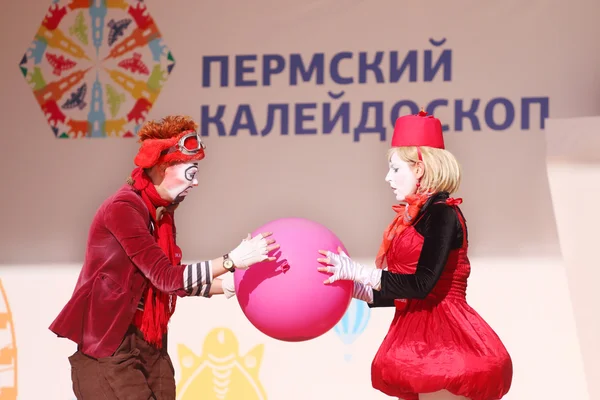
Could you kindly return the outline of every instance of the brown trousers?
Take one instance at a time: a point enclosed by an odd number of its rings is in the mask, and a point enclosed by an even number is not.
[[[166,339],[161,350],[157,349],[149,344],[143,339],[141,334],[135,327],[131,327],[123,341],[114,354],[108,357],[97,359],[88,356],[78,351],[69,357],[73,388],[76,398],[82,400],[175,400],[176,390],[173,365],[167,352]]]

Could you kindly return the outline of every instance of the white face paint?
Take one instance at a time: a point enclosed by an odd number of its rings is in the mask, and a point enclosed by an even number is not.
[[[166,168],[164,178],[160,185],[167,194],[169,198],[175,203],[181,202],[193,187],[197,186],[198,182],[196,176],[198,169],[196,161],[187,163],[176,164]]]
[[[417,179],[410,164],[400,159],[396,154],[392,154],[389,165],[389,170],[385,179],[390,185],[394,191],[397,201],[404,201],[407,196],[416,192]]]

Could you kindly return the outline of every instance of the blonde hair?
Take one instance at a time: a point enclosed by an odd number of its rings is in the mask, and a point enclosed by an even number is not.
[[[424,168],[424,173],[420,182],[419,192],[431,192],[435,193],[444,191],[451,194],[457,191],[461,182],[461,169],[460,165],[452,153],[446,150],[424,146],[420,146]],[[402,160],[408,163],[415,164],[420,160],[415,146],[408,146],[406,147],[394,147],[389,149],[387,153],[388,163],[394,153]]]

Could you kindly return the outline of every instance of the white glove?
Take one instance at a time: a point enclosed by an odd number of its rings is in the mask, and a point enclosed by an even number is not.
[[[339,280],[351,280],[362,284],[376,290],[380,289],[382,270],[375,268],[369,268],[353,261],[339,248],[339,255],[329,251],[320,251],[321,254],[326,255],[327,258],[319,258],[318,261],[331,265],[326,267],[319,267],[318,270],[322,272],[327,272],[333,274],[323,283],[329,284]]]
[[[366,286],[358,282],[354,282],[354,286],[353,293],[352,297],[356,299],[364,301],[368,303],[373,303],[374,298],[373,293],[373,288],[369,286]]]
[[[234,275],[231,273],[227,273],[224,278],[221,278],[222,282],[222,287],[225,297],[228,299],[234,296],[235,296],[235,294]]]
[[[254,238],[250,238],[250,234],[233,250],[229,253],[229,257],[232,261],[236,268],[244,270],[254,264],[268,259],[271,260],[275,258],[268,258],[268,252],[279,246],[268,246],[275,241],[273,239],[268,240],[265,238],[271,235],[270,233],[257,234]]]

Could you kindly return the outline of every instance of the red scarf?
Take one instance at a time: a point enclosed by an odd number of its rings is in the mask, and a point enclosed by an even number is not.
[[[154,227],[154,236],[158,244],[167,256],[173,265],[177,265],[174,229],[174,217],[173,212],[176,207],[169,202],[161,198],[152,182],[143,169],[138,167],[132,171],[130,183],[140,194],[150,213]],[[156,289],[150,282],[144,297],[144,311],[138,310],[134,319],[134,324],[139,328],[147,342],[162,349],[162,339],[167,330],[169,320],[175,310],[176,296],[167,294]]]
[[[406,228],[414,223],[416,217],[427,200],[431,197],[431,193],[427,193],[423,194],[415,194],[406,196],[406,204],[399,204],[392,207],[397,214],[393,221],[387,228],[384,233],[382,242],[377,255],[375,262],[377,268],[383,269],[386,254],[394,238],[406,229]]]

